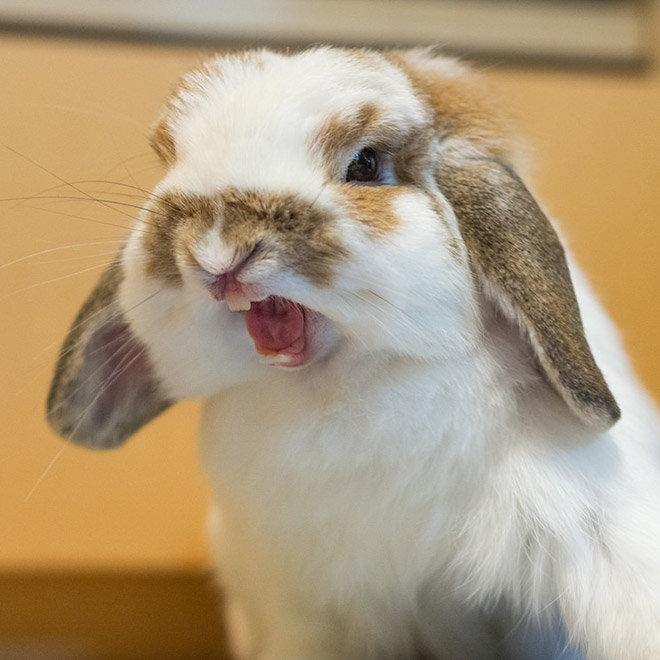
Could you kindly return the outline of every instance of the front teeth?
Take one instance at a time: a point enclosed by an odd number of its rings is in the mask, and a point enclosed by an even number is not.
[[[231,311],[245,311],[249,310],[251,306],[251,302],[248,296],[241,292],[235,291],[226,291],[226,301],[228,306]]]

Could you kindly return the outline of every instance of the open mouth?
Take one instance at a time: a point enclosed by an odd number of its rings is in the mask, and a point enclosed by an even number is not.
[[[315,313],[308,309],[287,299],[272,296],[260,301],[252,301],[246,313],[246,326],[258,353],[267,358],[268,365],[290,367],[300,366],[308,362],[311,356],[311,330]]]

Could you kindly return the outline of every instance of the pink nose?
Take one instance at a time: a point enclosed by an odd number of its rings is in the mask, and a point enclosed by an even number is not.
[[[221,301],[225,299],[228,293],[231,295],[233,293],[242,293],[243,289],[241,283],[236,279],[237,271],[236,269],[216,276],[209,282],[208,287],[212,295],[216,300]]]
[[[214,299],[221,301],[225,300],[233,307],[232,301],[237,301],[236,304],[245,304],[251,293],[251,289],[250,285],[240,282],[238,278],[246,265],[250,260],[254,252],[254,249],[241,259],[237,261],[235,257],[232,259],[232,263],[225,268],[222,272],[213,274],[207,270],[207,275],[204,279],[204,283]]]

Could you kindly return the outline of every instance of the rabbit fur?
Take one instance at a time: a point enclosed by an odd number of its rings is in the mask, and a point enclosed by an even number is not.
[[[321,47],[291,54],[261,50],[216,56],[181,79],[152,130],[152,144],[167,169],[121,251],[84,305],[62,349],[48,403],[48,419],[59,433],[89,447],[114,447],[178,399],[203,398],[200,455],[215,492],[210,531],[237,657],[264,660],[314,660],[383,658],[657,660],[660,656],[660,448],[656,410],[632,372],[615,329],[523,181],[525,159],[505,112],[488,96],[481,78],[466,65],[428,50],[381,53]]]

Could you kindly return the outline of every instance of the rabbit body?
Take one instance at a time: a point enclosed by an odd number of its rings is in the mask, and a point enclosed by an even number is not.
[[[387,54],[320,48],[288,56],[262,51],[216,58],[183,78],[153,130],[152,143],[168,169],[122,251],[81,310],[62,352],[49,401],[49,420],[58,431],[85,445],[113,447],[178,398],[205,398],[201,428],[202,461],[216,495],[211,531],[220,580],[227,594],[233,642],[239,657],[267,660],[406,658],[649,660],[660,658],[660,447],[656,411],[632,373],[615,330],[575,265],[569,265],[555,231],[516,173],[523,165],[507,122],[482,95],[479,81],[461,64],[426,51]],[[99,360],[110,343],[122,348]]]
[[[248,647],[268,658],[357,657],[414,657],[421,647],[432,658],[655,658],[660,650],[658,540],[658,447],[654,413],[629,373],[614,331],[591,298],[585,323],[601,330],[590,342],[602,365],[611,365],[612,381],[627,414],[611,432],[594,437],[572,419],[557,425],[559,401],[550,401],[543,383],[512,411],[521,373],[509,374],[501,359],[508,347],[488,342],[475,346],[471,358],[433,364],[351,359],[271,383],[238,387],[206,402],[202,426],[203,461],[218,496],[214,536],[220,578],[248,623]],[[590,654],[583,656],[577,647],[587,641]],[[569,631],[556,624],[559,616]]]

